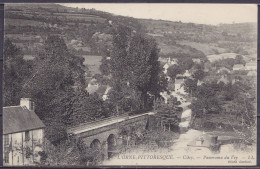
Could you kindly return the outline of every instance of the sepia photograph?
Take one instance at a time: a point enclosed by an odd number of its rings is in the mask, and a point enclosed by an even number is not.
[[[257,4],[154,3],[5,3],[4,8],[3,80],[3,113],[2,158],[4,166],[80,167],[113,166],[256,166],[257,162]]]

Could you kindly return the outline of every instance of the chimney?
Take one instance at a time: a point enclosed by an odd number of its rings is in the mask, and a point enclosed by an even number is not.
[[[21,98],[20,101],[20,106],[26,106],[28,110],[33,111],[34,111],[35,108],[34,103],[34,101],[33,103],[31,98]]]

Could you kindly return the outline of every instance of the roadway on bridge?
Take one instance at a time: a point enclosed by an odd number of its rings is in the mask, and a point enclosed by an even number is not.
[[[151,115],[155,113],[153,112],[147,112],[142,114],[130,116],[129,115],[125,115],[117,117],[112,117],[98,121],[89,123],[83,124],[73,127],[72,127],[68,129],[68,133],[73,134],[78,134],[86,132],[97,129],[103,127],[104,127],[118,123],[123,122],[123,121],[131,119],[140,117],[146,115]]]

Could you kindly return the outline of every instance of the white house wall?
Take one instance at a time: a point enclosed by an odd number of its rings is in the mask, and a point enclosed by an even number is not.
[[[33,161],[36,162],[40,162],[40,157],[38,154],[39,151],[42,151],[43,135],[43,129],[36,129],[38,130],[33,130],[29,131],[29,135],[30,137],[29,141],[25,141],[25,132],[23,132],[8,134],[9,140],[9,145],[13,145],[10,147],[12,147],[9,153],[9,163],[7,164],[5,163],[4,165],[11,165],[15,166],[28,165],[33,165]],[[30,147],[29,148],[32,153],[29,157],[30,158],[26,158],[26,147]],[[3,141],[3,147],[4,145],[4,139]]]

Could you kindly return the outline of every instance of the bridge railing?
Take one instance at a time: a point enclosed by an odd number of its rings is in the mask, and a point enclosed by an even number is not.
[[[125,119],[129,117],[128,113],[125,113],[119,116],[115,116],[99,120],[98,120],[91,122],[80,124],[72,127],[68,127],[67,129],[68,133],[70,133],[77,130],[82,130],[88,128],[99,126],[101,126],[103,124],[109,123],[109,122],[118,120]]]

